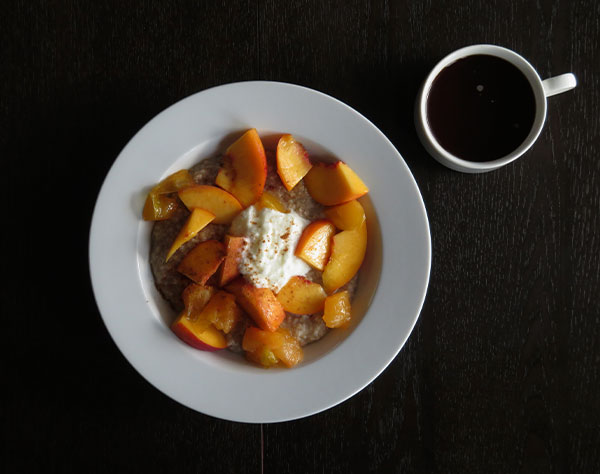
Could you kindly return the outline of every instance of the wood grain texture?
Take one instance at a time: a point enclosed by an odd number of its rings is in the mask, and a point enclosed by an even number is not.
[[[600,113],[600,4],[592,0],[439,1],[203,1],[123,2],[14,1],[0,6],[0,145],[3,164],[1,196],[9,211],[3,242],[12,279],[1,287],[0,310],[5,320],[3,390],[0,423],[5,440],[0,459],[1,472],[262,472],[283,474],[292,472],[591,473],[600,471],[600,297]],[[96,308],[87,275],[87,238],[95,197],[112,162],[131,136],[159,111],[190,94],[218,84],[249,79],[266,79],[297,83],[328,93],[356,108],[379,127],[403,154],[423,193],[431,225],[433,258],[430,287],[422,314],[409,341],[391,365],[365,390],[333,409],[303,420],[263,426],[249,425],[221,421],[188,410],[159,393],[131,368],[110,340]],[[417,89],[430,68],[451,50],[473,43],[494,43],[519,51],[545,77],[571,71],[580,79],[577,90],[549,99],[547,123],[537,144],[522,159],[500,170],[482,175],[466,175],[446,170],[427,155],[416,138],[412,116]]]

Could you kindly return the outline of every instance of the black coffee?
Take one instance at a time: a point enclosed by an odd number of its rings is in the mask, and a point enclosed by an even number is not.
[[[427,121],[433,134],[441,146],[453,155],[466,160],[482,162],[500,158],[510,153],[521,145],[531,130],[535,114],[535,100],[533,91],[529,82],[520,70],[505,60],[489,55],[474,55],[456,61],[443,69],[433,82],[427,99]]]

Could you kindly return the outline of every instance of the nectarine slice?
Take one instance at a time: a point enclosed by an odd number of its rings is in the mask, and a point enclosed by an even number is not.
[[[260,198],[255,205],[256,209],[259,210],[263,208],[268,208],[284,213],[289,213],[289,211],[281,202],[275,195],[267,191],[264,191]]]
[[[324,307],[324,303],[327,296],[322,286],[307,279],[301,276],[293,276],[279,292],[276,296],[279,301],[283,306],[284,310],[295,314],[304,315],[313,314],[322,311]]]
[[[366,221],[360,227],[354,230],[343,231],[333,236],[332,243],[331,255],[322,275],[324,289],[329,295],[351,280],[360,268],[365,255],[367,244],[367,234]]]
[[[228,224],[241,212],[242,207],[238,200],[231,194],[224,190],[215,186],[201,185],[196,185],[191,187],[187,187],[179,191],[178,195],[181,200],[190,211],[195,208],[200,208],[209,211],[215,215],[214,224]]]
[[[224,239],[224,243],[226,251],[226,255],[218,273],[218,282],[219,286],[224,286],[240,274],[238,266],[240,261],[243,249],[246,244],[245,239],[241,237],[226,235]]]
[[[304,178],[304,181],[308,191],[312,198],[319,203],[327,206],[331,206],[341,204],[359,198],[368,192],[368,188],[353,170],[345,163],[339,161],[333,164],[319,163],[315,163],[311,169]]]
[[[185,308],[184,313],[188,319],[197,321],[204,308],[215,293],[216,289],[212,286],[208,286],[191,283],[186,287],[182,293],[182,298]]]
[[[235,301],[235,296],[221,290],[213,295],[202,311],[199,318],[206,320],[218,329],[227,334],[231,331],[237,322],[241,319],[242,315],[241,309],[237,305]]]
[[[301,143],[297,142],[293,136],[289,134],[285,134],[279,139],[276,152],[277,172],[281,179],[283,184],[288,191],[292,190],[301,179],[308,173],[312,166],[307,153]]]
[[[225,257],[225,247],[221,242],[214,240],[208,240],[200,243],[190,251],[186,255],[177,267],[177,271],[199,284],[204,285],[210,277],[214,274]]]
[[[335,227],[329,220],[315,220],[305,228],[299,240],[295,250],[295,255],[303,260],[317,270],[322,271],[329,258],[331,246],[331,238],[335,233]]]
[[[231,145],[227,149],[223,158],[223,164],[216,178],[216,184],[235,196],[244,208],[249,206],[257,201],[263,192],[267,174],[266,156],[262,142],[256,130],[250,129]]]
[[[270,289],[266,288],[258,288],[246,282],[243,278],[239,277],[226,286],[226,290],[234,294],[237,302],[252,318],[259,327],[264,330],[273,332],[278,328],[285,318],[285,312],[281,304]]]
[[[152,188],[146,199],[143,211],[143,219],[148,221],[165,220],[172,216],[178,205],[177,201],[173,198],[166,195],[174,193],[188,186],[194,185],[195,183],[188,170],[180,170],[164,179]]]
[[[326,297],[324,305],[324,312],[323,319],[327,327],[332,328],[336,328],[344,326],[351,320],[351,305],[348,291],[345,290]]]
[[[353,230],[359,227],[366,219],[364,210],[361,204],[357,200],[353,200],[346,203],[325,209],[325,214],[330,221],[340,230]]]
[[[203,324],[197,324],[197,321],[188,319],[185,314],[181,314],[171,326],[172,331],[183,341],[194,348],[207,351],[216,351],[227,347],[227,343],[226,339],[222,333],[214,327],[210,325],[206,326]]]
[[[253,351],[249,351],[245,352],[246,358],[250,361],[267,368],[277,365],[279,362],[278,358],[275,355],[272,350],[265,346],[261,346]]]
[[[166,178],[160,181],[152,190],[155,194],[168,194],[177,192],[186,187],[195,185],[195,182],[189,171],[184,169],[185,170],[180,170],[170,175]]]
[[[145,221],[160,221],[169,219],[174,213],[178,206],[177,200],[166,195],[155,194],[150,192],[147,197],[145,203],[142,216]]]
[[[191,239],[215,218],[214,214],[202,209],[197,208],[192,210],[190,215],[175,239],[168,253],[165,261],[168,261],[172,255],[176,252],[179,247]]]
[[[242,343],[242,347],[248,359],[267,367],[274,365],[279,361],[288,367],[292,367],[302,361],[303,357],[303,352],[299,343],[287,330],[280,328],[275,332],[269,332],[253,327],[248,327],[245,332]]]

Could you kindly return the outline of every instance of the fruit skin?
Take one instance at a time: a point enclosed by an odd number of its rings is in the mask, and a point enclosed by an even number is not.
[[[324,310],[323,319],[327,327],[332,328],[346,327],[349,323],[351,319],[351,305],[348,291],[344,290],[327,297],[324,303]]]
[[[322,275],[324,289],[329,295],[352,279],[359,269],[365,256],[367,244],[367,232],[366,221],[360,227],[354,230],[343,231],[333,236],[332,243],[331,255]]]
[[[246,282],[242,277],[238,277],[226,286],[226,290],[235,295],[237,303],[249,314],[254,321],[261,329],[272,332],[276,331],[285,318],[285,312],[281,304],[270,289],[264,288],[258,288]]]
[[[235,302],[235,296],[220,289],[213,295],[204,308],[198,318],[204,319],[218,329],[228,334],[242,317],[242,312]]]
[[[180,170],[164,179],[152,188],[148,194],[145,203],[142,216],[144,220],[150,221],[165,220],[171,217],[178,207],[178,202],[173,197],[167,196],[188,186],[194,185],[195,183],[188,170]]]
[[[326,264],[329,258],[331,249],[331,239],[335,232],[335,226],[328,220],[322,219],[314,221],[305,228],[299,240],[295,250],[295,255],[303,260],[317,270],[323,271]]]
[[[305,184],[310,195],[315,201],[326,206],[332,206],[341,204],[358,198],[367,193],[369,189],[359,177],[348,165],[341,161],[339,161],[333,164],[315,163],[311,169],[304,178]]]
[[[262,142],[255,129],[250,129],[231,145],[227,149],[223,158],[223,165],[216,176],[216,185],[224,189],[234,195],[244,208],[250,206],[258,200],[263,192],[267,174],[266,156]]]
[[[226,235],[224,239],[224,243],[226,254],[225,258],[217,274],[218,282],[218,286],[224,286],[240,274],[238,267],[242,252],[246,244],[245,238],[241,237]]]
[[[274,365],[279,361],[288,367],[296,365],[303,360],[303,352],[299,343],[287,330],[280,328],[275,332],[268,332],[252,326],[246,329],[242,343],[242,347],[246,353],[246,357],[250,360],[266,367]]]
[[[193,210],[175,239],[168,253],[165,261],[168,261],[170,257],[174,254],[181,245],[190,240],[201,230],[213,220],[215,215],[205,210],[197,208]]]
[[[330,221],[340,230],[353,230],[361,226],[366,219],[364,209],[360,203],[356,200],[353,200],[346,203],[325,209],[325,214]]]
[[[308,154],[302,145],[290,134],[285,134],[278,141],[276,152],[277,172],[285,188],[289,191],[293,189],[297,184],[310,170],[312,166]]]
[[[178,196],[184,204],[190,211],[195,208],[200,208],[209,211],[215,215],[214,224],[230,224],[233,219],[242,211],[242,207],[238,200],[231,194],[224,190],[215,186],[201,185],[194,185],[196,186],[186,187],[178,192]]]
[[[284,213],[289,213],[289,211],[280,201],[275,195],[267,191],[264,191],[260,198],[255,205],[256,209],[259,210],[263,208],[268,208]]]
[[[226,254],[224,245],[220,242],[215,240],[208,240],[200,243],[190,251],[184,257],[177,267],[177,271],[199,284],[204,285],[207,281],[217,270],[224,259]]]
[[[276,296],[279,301],[282,305],[285,311],[301,315],[313,314],[323,310],[327,295],[322,286],[307,279],[301,276],[293,276],[279,292]]]
[[[197,349],[209,351],[215,351],[227,347],[227,342],[223,334],[219,331],[205,318],[202,315],[204,309],[215,293],[216,288],[192,283],[185,288],[182,294],[182,298],[184,302],[185,309],[173,323],[170,327],[178,337],[189,345]]]
[[[183,341],[187,344],[197,349],[207,351],[215,351],[223,349],[227,347],[227,341],[221,332],[211,325],[207,326],[199,325],[193,320],[188,319],[183,312],[174,322],[171,326],[172,331]]]

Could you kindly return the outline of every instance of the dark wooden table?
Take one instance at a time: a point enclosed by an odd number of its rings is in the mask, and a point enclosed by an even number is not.
[[[3,320],[2,400],[0,410],[3,435],[0,472],[123,472],[330,473],[367,472],[600,473],[600,121],[600,3],[594,0],[431,1],[159,1],[22,1],[4,2],[0,7],[0,133],[2,180],[4,274],[0,301]],[[92,208],[103,179],[122,147],[148,120],[171,103],[210,86],[249,79],[285,81],[315,88],[350,104],[380,127],[404,156],[421,189],[429,215],[433,246],[433,264],[427,300],[411,338],[391,365],[369,387],[338,407],[299,421],[262,426],[225,422],[191,411],[155,390],[130,366],[110,339],[95,305],[88,276],[87,247]],[[550,99],[547,124],[536,146],[518,162],[486,175],[452,173],[430,158],[418,142],[411,118],[418,84],[437,60],[458,47],[483,41],[509,47],[527,57],[543,77],[571,71],[580,79],[577,90]]]

